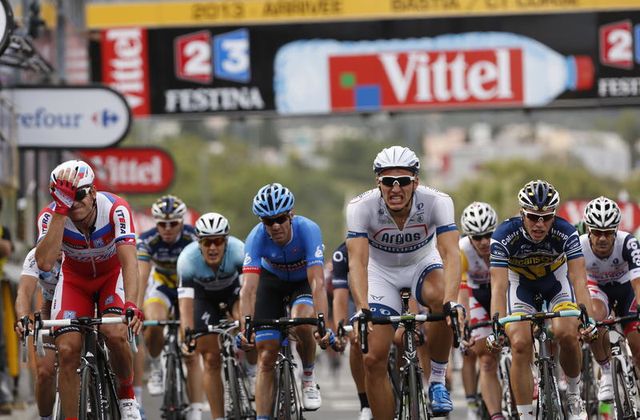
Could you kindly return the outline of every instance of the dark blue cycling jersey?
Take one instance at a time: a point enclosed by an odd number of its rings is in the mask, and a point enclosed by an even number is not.
[[[583,256],[578,234],[574,226],[564,219],[556,216],[549,232],[543,240],[537,243],[533,242],[526,233],[523,224],[522,217],[513,217],[501,223],[491,237],[491,252],[490,263],[492,267],[506,267],[519,274],[520,280],[557,280],[553,274],[556,270],[569,260]]]
[[[255,226],[249,234],[245,242],[245,255],[243,272],[252,273],[259,273],[261,269],[265,269],[284,281],[298,281],[307,280],[307,268],[316,265],[322,266],[324,262],[323,247],[320,228],[316,223],[305,217],[297,215],[291,218],[292,237],[290,241],[283,246],[278,245],[271,239],[262,223]]]
[[[347,248],[344,241],[334,252],[332,257],[333,271],[332,283],[333,289],[348,289],[348,276],[349,268]]]

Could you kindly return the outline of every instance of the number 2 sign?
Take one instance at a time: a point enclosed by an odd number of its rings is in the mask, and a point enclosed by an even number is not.
[[[611,67],[626,69],[632,69],[634,61],[633,39],[632,28],[632,24],[630,20],[625,20],[604,25],[600,27],[600,60],[602,64]]]
[[[176,77],[183,80],[204,84],[211,84],[214,77],[225,80],[243,83],[249,82],[251,77],[250,66],[249,34],[246,28],[213,36],[206,30],[187,34],[177,37],[174,42],[175,68]]]

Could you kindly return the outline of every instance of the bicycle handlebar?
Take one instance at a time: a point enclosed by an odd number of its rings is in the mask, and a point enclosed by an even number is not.
[[[640,312],[632,313],[622,317],[615,318],[611,318],[596,322],[596,327],[603,327],[612,328],[616,325],[624,322],[631,321],[640,320]]]
[[[317,318],[305,318],[301,317],[297,318],[290,318],[284,317],[276,319],[271,319],[253,320],[251,316],[245,316],[245,337],[250,344],[251,342],[251,336],[254,330],[258,327],[272,327],[281,331],[289,327],[304,325],[316,325],[320,331],[320,323],[324,323],[324,318],[322,313],[319,313]]]
[[[581,317],[581,310],[564,310],[556,312],[537,312],[533,314],[516,315],[512,315],[501,318],[498,321],[500,325],[504,325],[508,323],[514,322],[529,321],[540,321],[542,320],[560,317]]]
[[[142,322],[144,327],[165,326],[179,326],[180,324],[180,320],[146,320]]]
[[[368,353],[368,328],[367,323],[370,322],[375,325],[383,325],[404,322],[434,322],[446,320],[445,314],[433,314],[429,313],[425,314],[408,314],[370,317],[365,313],[361,313],[358,318],[359,324],[359,338],[361,350],[363,354]]]

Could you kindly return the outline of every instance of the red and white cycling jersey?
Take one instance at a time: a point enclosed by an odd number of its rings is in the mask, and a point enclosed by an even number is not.
[[[90,276],[94,278],[112,271],[120,270],[120,264],[116,252],[116,247],[124,244],[135,245],[135,233],[131,210],[125,200],[113,194],[106,192],[98,192],[96,198],[97,216],[93,232],[86,238],[68,217],[65,222],[62,245],[62,250],[65,256],[63,264],[63,272],[70,272],[85,277]],[[52,202],[42,210],[38,218],[39,241],[46,236],[53,213],[54,203]]]

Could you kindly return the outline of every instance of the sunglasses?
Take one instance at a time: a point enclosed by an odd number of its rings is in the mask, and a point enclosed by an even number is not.
[[[272,218],[262,218],[261,220],[263,224],[267,226],[271,226],[277,223],[278,224],[282,225],[283,224],[288,220],[289,220],[289,213],[288,213]]]
[[[492,233],[492,232],[488,233],[487,233],[479,235],[471,235],[471,239],[478,242],[484,239],[491,239]]]
[[[596,237],[602,237],[602,236],[606,237],[610,237],[615,235],[617,230],[613,229],[605,230],[594,229],[590,229],[589,232],[592,235]]]
[[[157,222],[156,225],[165,229],[173,228],[178,226],[180,223],[180,221],[172,221],[168,222]]]
[[[203,246],[207,248],[211,246],[213,244],[216,246],[220,246],[226,242],[226,237],[213,237],[209,238],[204,238],[199,241],[199,243]]]
[[[523,211],[524,216],[531,221],[535,223],[540,221],[547,222],[551,220],[555,217],[555,212],[541,214],[526,212],[528,211]]]
[[[89,193],[91,189],[91,187],[84,187],[82,188],[77,190],[75,196],[75,201],[82,201]]]
[[[415,179],[415,176],[384,176],[378,177],[378,181],[383,185],[388,187],[392,187],[396,185],[403,187],[410,185]]]

